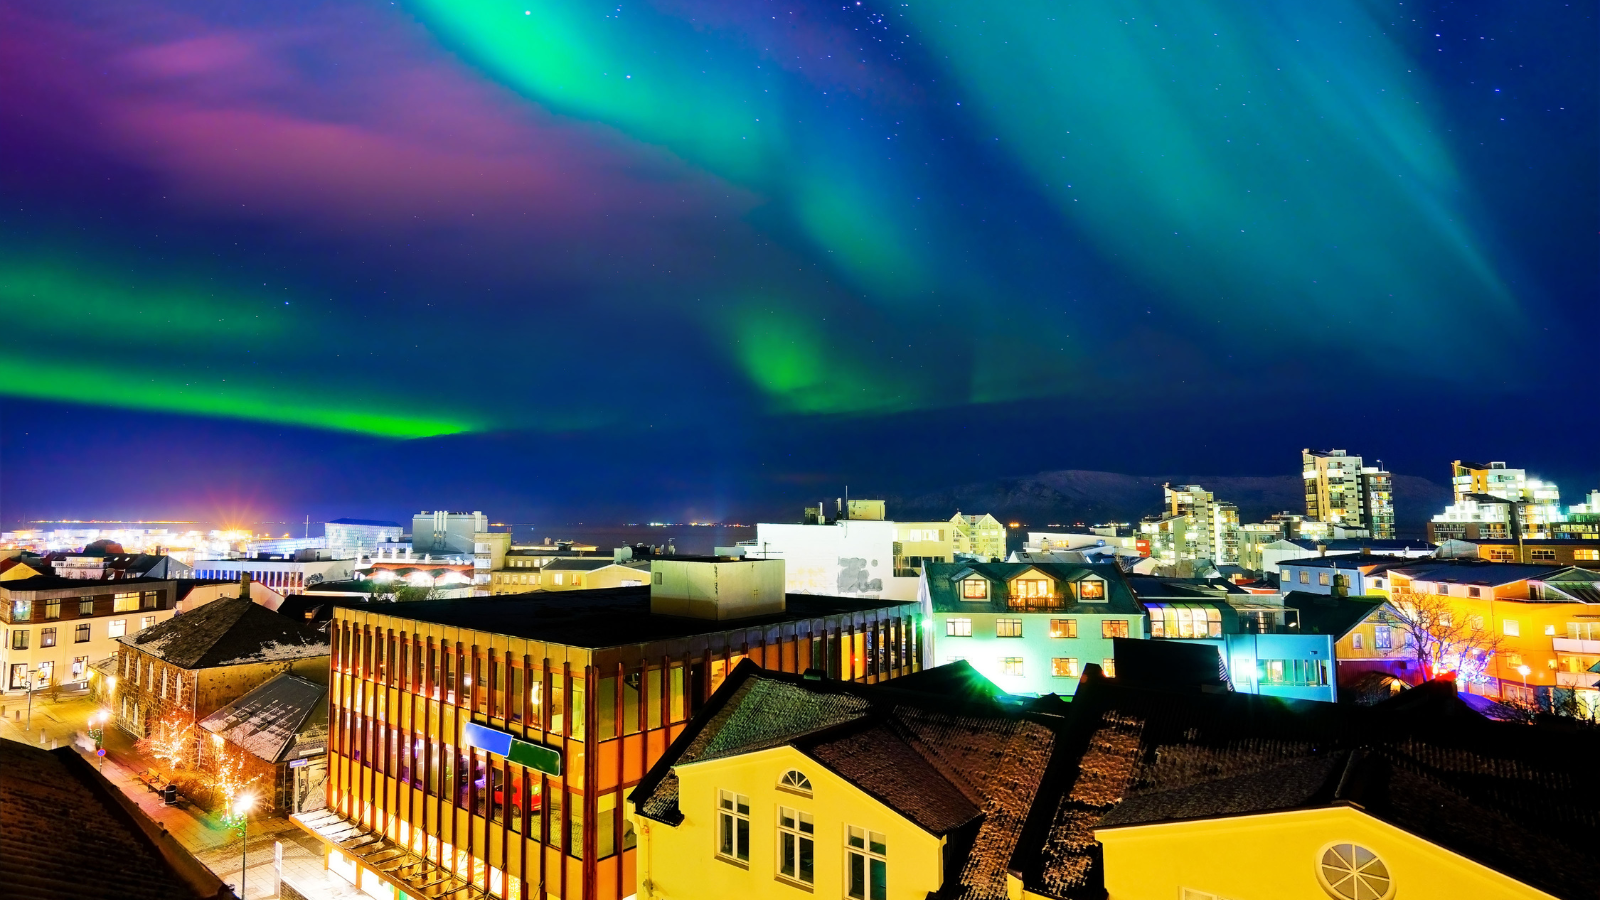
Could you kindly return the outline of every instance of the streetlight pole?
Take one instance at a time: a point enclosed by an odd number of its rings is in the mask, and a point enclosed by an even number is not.
[[[233,806],[233,810],[240,820],[241,834],[241,867],[239,900],[245,900],[246,894],[248,820],[248,814],[254,803],[255,797],[251,794],[244,794],[236,800]]]
[[[35,689],[38,670],[34,669],[28,671],[27,684],[27,730],[31,731],[31,702]]]

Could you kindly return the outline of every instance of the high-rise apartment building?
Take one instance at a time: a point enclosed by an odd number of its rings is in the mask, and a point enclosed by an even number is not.
[[[1211,492],[1198,485],[1163,486],[1168,516],[1188,517],[1189,523],[1185,534],[1186,544],[1177,550],[1178,560],[1210,559],[1216,565],[1237,564],[1239,549],[1239,519],[1237,507],[1232,503],[1216,500]]]
[[[1526,470],[1509,468],[1501,461],[1482,463],[1457,460],[1452,463],[1452,484],[1455,502],[1429,523],[1430,540],[1494,538],[1500,537],[1541,539],[1552,538],[1557,526],[1566,520],[1561,511],[1558,485],[1527,476]]]
[[[1365,527],[1373,538],[1394,538],[1394,513],[1392,495],[1392,475],[1379,466],[1365,466],[1361,456],[1351,456],[1344,450],[1312,451],[1306,448],[1302,454],[1307,518],[1330,524]]]

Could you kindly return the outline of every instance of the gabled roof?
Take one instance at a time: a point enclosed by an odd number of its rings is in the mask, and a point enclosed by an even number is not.
[[[286,672],[269,680],[230,704],[216,711],[199,723],[202,728],[270,763],[283,762],[297,747],[297,737],[306,732],[326,732],[328,687]]]
[[[1278,565],[1308,568],[1361,569],[1370,571],[1382,568],[1392,568],[1406,565],[1414,561],[1404,557],[1376,554],[1349,553],[1345,554],[1281,560]]]
[[[89,765],[74,749],[66,747],[50,751],[0,738],[0,884],[5,897],[35,900],[64,900],[88,897],[114,897],[120,900],[192,900],[233,898],[233,894],[204,866]]]
[[[1588,762],[1600,751],[1600,733],[1488,721],[1463,702],[1449,683],[1430,682],[1374,707],[1286,700],[1255,695],[1146,689],[1085,676],[1074,698],[1059,743],[1061,747],[1010,864],[1028,890],[1049,898],[1105,898],[1102,857],[1095,829],[1346,804],[1555,896],[1600,896],[1600,868],[1594,865],[1600,820],[1594,813]]]
[[[640,815],[673,826],[682,822],[675,768],[783,746],[791,747],[933,835],[952,835],[952,846],[961,848],[939,897],[1005,900],[1007,864],[1055,743],[1050,717],[1002,703],[895,688],[895,682],[874,686],[763,671],[748,660],[743,661],[629,796]],[[1066,706],[1057,700],[1050,708],[1058,716]]]
[[[282,616],[245,598],[218,599],[132,635],[117,640],[184,669],[198,669],[258,662],[312,658],[331,654],[326,634],[307,623]]]
[[[962,562],[958,563],[926,562],[923,569],[934,612],[1016,612],[1006,603],[1005,584],[1030,571],[1036,571],[1058,582],[1077,582],[1094,578],[1106,584],[1106,602],[1068,602],[1063,606],[1049,610],[1053,613],[1108,614],[1136,615],[1143,613],[1119,567],[1111,564],[1082,564],[1034,562],[1016,563]],[[989,599],[976,601],[960,599],[959,581],[975,575],[984,578],[992,584]]]
[[[597,557],[577,559],[557,559],[538,571],[594,571],[614,566],[638,570],[648,570],[648,561],[628,562],[616,562],[613,558]]]
[[[1502,586],[1532,579],[1540,580],[1569,568],[1564,566],[1485,562],[1476,560],[1441,560],[1407,566],[1394,567],[1390,571],[1417,581],[1483,586]]]
[[[1304,634],[1321,634],[1330,635],[1337,641],[1352,631],[1387,602],[1381,597],[1336,597],[1292,590],[1284,596],[1284,605],[1299,612],[1300,632]]]

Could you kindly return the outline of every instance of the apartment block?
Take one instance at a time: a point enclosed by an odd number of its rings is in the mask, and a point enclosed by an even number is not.
[[[4,678],[0,691],[27,690],[31,681],[36,690],[55,682],[78,687],[90,681],[93,665],[116,654],[119,640],[172,619],[180,584],[172,580],[131,578],[111,581],[92,581],[45,575],[0,583],[0,671]]]
[[[1307,518],[1326,523],[1366,528],[1371,537],[1381,539],[1394,538],[1394,514],[1392,494],[1392,475],[1381,466],[1365,466],[1362,458],[1338,449],[1315,451],[1304,449],[1301,454]]]

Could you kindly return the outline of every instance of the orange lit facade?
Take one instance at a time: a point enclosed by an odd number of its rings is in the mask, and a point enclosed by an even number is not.
[[[475,888],[497,897],[619,900],[636,892],[636,839],[622,800],[737,663],[746,657],[769,669],[796,673],[818,667],[839,678],[868,683],[919,670],[922,648],[917,604],[790,595],[785,614],[719,622],[653,615],[648,610],[648,588],[548,596],[408,603],[406,616],[339,608],[332,624],[328,811],[297,820],[328,844],[328,865],[377,897],[442,896],[439,889]]]

